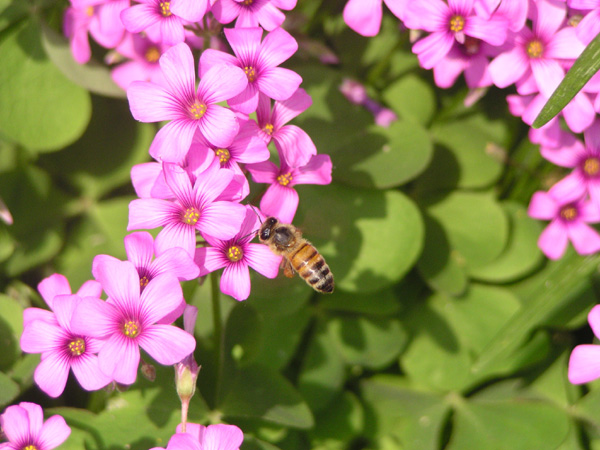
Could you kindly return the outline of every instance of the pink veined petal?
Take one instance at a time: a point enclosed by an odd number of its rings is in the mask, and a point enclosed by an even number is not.
[[[133,81],[127,90],[127,100],[129,100],[129,108],[133,117],[141,122],[157,122],[179,118],[183,115],[179,102],[166,90],[157,84],[146,81]]]
[[[19,405],[20,406],[27,411],[29,419],[29,429],[30,435],[35,436],[39,436],[41,432],[43,425],[44,419],[43,414],[43,410],[40,405],[34,403],[28,402],[20,402]]]
[[[261,47],[261,42],[263,31],[260,27],[252,27],[250,28],[226,28],[224,31],[227,39],[237,59],[236,65],[241,67],[246,66],[254,66],[257,61],[257,57]],[[255,67],[255,69],[262,69],[262,67]]]
[[[127,258],[137,269],[150,267],[154,253],[154,244],[152,234],[142,231],[140,232],[135,232],[128,235],[124,238],[124,244],[127,256]]]
[[[180,118],[172,121],[164,125],[157,133],[150,147],[149,152],[152,157],[160,161],[175,163],[182,163],[190,148],[195,133],[201,121],[184,118]]]
[[[591,201],[584,204],[580,211],[583,220],[589,223],[595,223],[600,222],[600,182],[595,179],[590,179],[587,183],[587,188],[589,197]]]
[[[442,88],[448,88],[452,86],[458,77],[469,65],[469,60],[458,55],[459,51],[452,49],[449,54],[433,67],[434,79],[436,85]]]
[[[99,368],[97,355],[85,353],[71,361],[71,368],[80,385],[86,390],[91,391],[100,389],[109,384],[113,380],[104,374]]]
[[[568,224],[567,231],[568,231],[568,235],[576,251],[580,254],[585,255],[594,253],[600,250],[600,235],[592,228],[583,222],[575,221]]]
[[[195,327],[198,312],[198,308],[194,306],[190,305],[186,305],[184,309],[183,318],[184,330],[190,334],[193,335]]]
[[[557,220],[553,220],[544,230],[541,234],[538,240],[538,245],[539,247],[549,259],[559,259],[565,252],[568,242],[568,238],[567,231],[563,225]]]
[[[200,130],[202,134],[214,147],[221,148],[227,148],[232,142],[239,130],[239,126],[237,118],[234,112],[219,105],[214,104],[210,105],[199,124]]]
[[[275,278],[278,274],[281,261],[281,256],[274,255],[272,252],[266,245],[254,243],[249,243],[246,247],[244,256],[249,266],[255,271],[268,278]]]
[[[114,305],[107,303],[102,300],[89,297],[80,302],[73,314],[71,325],[71,331],[76,334],[94,337],[101,339],[105,338],[114,331],[115,324],[118,322],[119,318],[118,312]]]
[[[578,171],[574,171],[552,186],[551,190],[553,197],[563,199],[581,199],[586,192],[586,182]]]
[[[167,365],[175,364],[193,352],[196,346],[196,342],[193,336],[181,329],[171,325],[156,324],[149,327],[141,334],[138,340],[141,347],[160,364]]]
[[[246,89],[239,94],[232,98],[228,100],[228,105],[236,111],[246,114],[250,114],[256,111],[258,105],[259,95],[259,91],[257,87],[257,83],[248,83]]]
[[[197,97],[208,104],[217,103],[233,97],[241,92],[246,88],[248,81],[247,76],[241,68],[232,65],[222,64],[210,68],[203,76],[198,87],[197,93]]]
[[[52,323],[53,324],[57,324],[56,318],[54,313],[50,311],[44,309],[38,308],[26,308],[23,313],[23,326],[26,327],[31,322],[35,320],[40,320]]]
[[[331,174],[332,170],[332,164],[330,156],[326,154],[319,154],[313,156],[307,164],[295,170],[291,184],[293,185],[302,184],[316,184],[323,185],[330,184],[332,180]]]
[[[120,15],[120,19],[127,30],[132,33],[138,33],[144,30],[159,21],[160,19],[155,9],[155,5],[142,3],[135,5],[123,10]]]
[[[442,59],[448,54],[454,42],[454,38],[450,33],[444,32],[435,32],[413,44],[413,53],[417,54],[421,66],[426,69],[431,69]]]
[[[209,4],[208,0],[175,0],[171,2],[170,9],[172,13],[190,22],[200,22],[209,8]]]
[[[271,31],[282,25],[285,19],[285,15],[270,2],[266,2],[260,9],[252,14],[244,14],[243,9],[236,23],[236,27],[241,27],[254,26],[259,25],[267,31]],[[254,23],[258,20],[258,24]]]
[[[72,317],[73,313],[77,306],[82,300],[81,296],[74,294],[69,295],[63,295],[55,297],[54,307],[54,311],[56,316],[57,321],[61,328],[65,330],[70,331],[70,324]]]
[[[344,20],[349,27],[356,32],[364,36],[374,36],[378,34],[380,28],[382,16],[382,11],[381,0],[349,0],[346,5],[343,11],[343,16]]]
[[[152,190],[158,179],[161,174],[162,168],[161,164],[156,162],[148,162],[134,165],[131,170],[131,180],[137,196],[141,198],[148,198],[153,197]]]
[[[0,415],[3,432],[10,442],[26,442],[28,437],[30,436],[30,421],[27,409],[26,409],[19,405],[8,406],[1,416]]]
[[[61,445],[69,436],[71,432],[70,428],[66,423],[63,417],[55,415],[47,419],[44,423],[38,437],[38,443],[40,444],[40,448],[47,449],[52,449]]]
[[[98,355],[99,367],[104,374],[114,379],[116,382],[128,385],[135,383],[140,356],[139,348],[135,340],[124,336],[120,331],[109,337],[100,351]]]
[[[100,283],[95,280],[89,280],[82,284],[82,285],[77,292],[77,295],[81,297],[95,297],[99,298],[102,294],[102,287]]]
[[[576,28],[572,27],[565,27],[557,32],[550,42],[548,43],[544,52],[544,58],[561,59],[576,59],[581,53],[585,47],[583,43],[579,39],[576,34]]]
[[[239,260],[239,262],[227,265],[225,268],[221,277],[220,288],[223,293],[231,296],[237,300],[240,301],[246,300],[250,294],[251,288],[250,278],[248,266],[245,262]]]
[[[222,250],[212,247],[200,247],[196,249],[194,260],[200,269],[199,276],[203,276],[209,273],[224,267],[229,263]]]
[[[285,100],[289,98],[295,93],[302,82],[302,78],[298,74],[291,70],[279,67],[274,67],[262,71],[255,83],[259,90],[271,98],[277,100]]]
[[[502,0],[496,12],[504,17],[508,19],[508,26],[509,30],[516,32],[520,31],[524,26],[526,21],[530,3],[519,0]]]
[[[579,140],[576,140],[574,145],[570,146],[562,146],[558,148],[554,148],[542,146],[540,149],[541,155],[546,159],[556,165],[563,167],[573,168],[577,166],[580,160],[585,154],[585,148]]]
[[[469,16],[466,22],[465,29],[465,34],[489,43],[490,44],[496,46],[502,45],[506,41],[507,33],[508,21],[501,17],[497,17],[493,16],[489,19],[485,19],[475,16]]]
[[[121,308],[129,312],[135,310],[140,303],[139,290],[139,275],[134,265],[128,261],[106,261],[98,265],[97,269],[98,275],[98,280],[102,285],[105,292],[112,301]]]
[[[153,229],[167,224],[179,217],[181,207],[171,201],[159,199],[146,198],[133,200],[129,205],[129,217],[128,230],[145,229]]]
[[[569,0],[568,4],[570,8],[586,10],[594,9],[598,7],[600,7],[600,3],[599,0]]]
[[[176,276],[180,280],[191,280],[197,278],[199,274],[199,269],[187,253],[182,248],[172,248],[167,250],[158,256],[151,265],[150,269],[153,275],[165,272],[171,273]]]
[[[544,58],[532,59],[530,64],[539,90],[544,96],[549,98],[564,77],[564,72],[558,61]]]
[[[282,28],[277,28],[266,35],[260,47],[257,64],[261,70],[268,68],[277,66],[287,60],[296,53],[298,46],[297,41],[286,31]]]
[[[570,130],[576,133],[580,133],[587,129],[594,121],[596,114],[592,103],[587,94],[583,92],[579,92],[575,96],[567,105],[563,110],[563,115]]]
[[[44,279],[38,284],[37,289],[48,306],[52,309],[52,303],[55,296],[63,294],[71,294],[71,288],[67,279],[64,275],[58,274],[54,274]]]
[[[98,15],[102,33],[107,39],[104,43],[99,41],[100,45],[104,45],[109,48],[114,48],[121,42],[125,29],[120,19],[120,15],[124,9],[130,6],[130,0],[112,0],[114,1],[105,2],[101,4]]]
[[[568,369],[568,378],[571,383],[576,384],[583,384],[594,380],[600,377],[600,345],[585,344],[576,346],[573,350],[570,357]]]
[[[546,102],[547,98],[540,94],[534,96],[530,103],[527,105],[526,109],[523,113],[522,117],[523,121],[529,125],[531,125],[539,113]]]
[[[298,206],[299,200],[298,193],[292,188],[288,187],[284,187],[277,183],[270,186],[262,197],[260,204],[261,211],[268,216],[274,216],[284,223],[290,223],[292,222]]]
[[[215,425],[210,425],[203,430],[202,437],[202,450],[238,450],[242,443],[244,436],[242,431],[237,426],[222,424],[213,424]]]
[[[199,65],[199,73],[201,78],[205,76],[206,72],[211,69],[211,68],[221,64],[227,64],[240,67],[239,61],[234,56],[224,52],[213,49],[206,49],[202,54],[200,58]]]
[[[575,30],[576,34],[578,38],[583,44],[588,45],[599,32],[600,34],[600,9],[596,9],[591,11],[580,21]]]
[[[524,76],[529,66],[529,62],[520,48],[515,47],[515,48],[507,52],[501,54],[492,60],[489,66],[489,71],[495,85],[501,88],[504,88],[514,83]]]
[[[553,0],[545,0],[547,1],[536,2],[533,11],[532,21],[534,25],[534,31],[537,36],[548,38],[554,36],[562,25],[566,16],[566,6],[565,2]]]
[[[269,161],[253,164],[246,166],[246,168],[250,173],[254,182],[259,183],[274,183],[278,174],[279,170],[277,166],[273,162]]]
[[[160,33],[162,38],[161,40],[164,44],[169,45],[175,45],[181,43],[185,40],[185,35],[183,22],[179,17],[175,15],[171,15],[160,22]]]
[[[546,192],[539,191],[534,193],[531,199],[528,210],[528,215],[534,219],[550,220],[558,215],[559,206],[554,198]]]
[[[275,130],[279,130],[281,127],[306,110],[312,105],[312,99],[308,93],[302,88],[298,88],[291,97],[282,101],[275,102],[272,113],[272,123]]]
[[[592,308],[588,314],[588,322],[593,332],[596,337],[600,336],[600,305],[597,305]]]
[[[151,279],[141,294],[140,302],[141,306],[140,313],[140,318],[142,321],[142,326],[149,326],[179,307],[183,298],[183,295],[180,284],[176,277],[171,273],[162,273]]]
[[[202,227],[201,232],[212,236],[218,239],[223,240],[229,239],[235,236],[239,231],[245,216],[245,208],[242,204],[224,201],[216,201],[206,206],[203,210],[199,223]]]
[[[211,8],[211,11],[214,15],[218,22],[222,24],[227,24],[233,21],[239,15],[242,8],[239,3],[232,0],[217,0]]]
[[[182,295],[180,304],[176,308],[156,322],[158,324],[164,324],[169,325],[176,321],[183,313],[185,309],[186,305],[185,300]]]
[[[160,58],[159,63],[170,90],[180,102],[189,102],[194,98],[195,88],[195,69],[194,58],[188,45],[182,42],[172,47],[163,54]]]
[[[295,8],[297,4],[297,0],[271,0],[271,3],[276,7],[280,9],[287,10],[291,10]]]
[[[292,168],[299,167],[306,165],[317,152],[315,145],[309,135],[302,129],[294,125],[286,125],[279,130],[274,136],[277,149],[280,151],[286,163]]]
[[[179,222],[177,223],[168,223],[159,233],[155,241],[155,248],[158,253],[164,253],[168,248],[181,247],[191,258],[194,254],[194,250],[196,246],[196,229],[192,226]]]
[[[59,396],[63,393],[67,380],[70,367],[66,358],[58,352],[53,352],[45,355],[36,369],[34,373],[34,380],[41,390],[51,397],[55,398]]]
[[[27,324],[24,329],[20,341],[20,345],[22,350],[27,353],[40,353],[52,351],[61,344],[66,334],[64,330],[60,328],[58,324],[39,320],[35,320]]]
[[[445,29],[447,25],[447,16],[450,11],[449,6],[444,2],[440,0],[431,0],[423,2],[418,2],[412,1],[408,2],[404,17],[404,23],[407,28],[412,29],[422,29],[431,32],[439,31]]]
[[[467,16],[472,11],[474,0],[448,0],[448,4],[450,8],[453,13],[462,15],[463,16]]]
[[[190,178],[186,170],[177,164],[169,163],[165,163],[163,166],[164,177],[167,185],[181,205],[185,208],[186,207],[194,206],[196,202],[194,191]]]
[[[584,138],[586,146],[594,150],[600,150],[600,121],[596,120],[593,124],[588,127],[584,132]],[[39,284],[38,289],[39,291]]]
[[[178,433],[173,435],[170,439],[167,448],[170,450],[180,450],[184,449],[195,450],[199,450],[204,449],[199,441],[193,436],[189,432],[183,433]],[[189,431],[189,425],[188,428]]]

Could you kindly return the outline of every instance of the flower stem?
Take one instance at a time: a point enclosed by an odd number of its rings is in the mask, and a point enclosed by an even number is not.
[[[224,343],[221,316],[220,294],[219,281],[219,276],[217,272],[211,272],[211,286],[213,313],[213,319],[215,351],[215,373],[216,377],[215,386],[215,406],[217,403],[219,398],[221,381],[223,368],[223,361]]]

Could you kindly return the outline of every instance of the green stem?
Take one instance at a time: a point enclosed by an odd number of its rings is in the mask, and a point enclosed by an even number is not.
[[[214,339],[215,345],[215,373],[216,377],[215,386],[215,405],[217,404],[219,397],[222,376],[223,368],[223,361],[224,343],[221,316],[220,294],[219,279],[218,272],[211,272],[211,286],[213,313]]]

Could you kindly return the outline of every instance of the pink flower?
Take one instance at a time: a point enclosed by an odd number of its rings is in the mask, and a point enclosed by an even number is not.
[[[120,17],[126,29],[132,33],[139,33],[144,31],[152,41],[164,43],[169,46],[183,42],[185,37],[184,32],[184,21],[170,10],[170,2],[162,0],[139,0],[137,4],[126,9],[121,13]]]
[[[575,28],[568,26],[561,29],[564,24],[566,13],[565,4],[554,0],[538,0],[534,5],[533,31],[524,26],[514,37],[512,48],[502,53],[491,62],[489,68],[494,85],[503,88],[517,82],[518,92],[523,95],[540,92],[548,99],[552,93],[564,77],[564,70],[561,64],[563,60],[571,60],[577,58],[582,51],[584,47],[575,35]]]
[[[571,353],[568,368],[568,378],[571,383],[576,384],[583,384],[594,380],[600,377],[600,345],[585,344],[576,346]],[[595,305],[588,314],[588,322],[596,338],[600,338],[600,305]]]
[[[413,47],[413,52],[417,54],[422,67],[429,69],[433,67],[448,54],[454,42],[464,43],[467,36],[485,41],[492,45],[501,45],[506,39],[508,25],[506,19],[495,15],[485,19],[474,14],[473,8],[474,0],[449,0],[448,4],[440,0],[431,0],[424,2],[409,2],[405,11],[404,22],[409,29],[422,29],[432,34],[418,41]]]
[[[243,441],[244,436],[241,430],[234,425],[218,424],[206,426],[190,423],[187,426],[187,432],[181,433],[181,424],[177,428],[177,433],[173,435],[168,444],[167,450],[238,450]],[[164,450],[159,447],[150,450]]]
[[[164,163],[164,174],[166,181],[176,200],[149,198],[133,200],[130,205],[128,230],[139,229],[150,229],[163,226],[155,241],[157,252],[161,253],[172,247],[181,247],[192,257],[196,246],[196,231],[221,239],[231,239],[239,230],[245,216],[245,207],[237,203],[218,199],[228,187],[235,174],[230,170],[212,166],[196,179],[193,185],[187,172],[182,168],[173,164]]]
[[[41,353],[41,361],[34,373],[34,378],[39,387],[51,397],[58,397],[64,390],[70,369],[72,369],[75,376],[82,387],[87,390],[97,390],[109,384],[113,379],[105,375],[99,370],[97,354],[103,344],[101,340],[76,333],[71,330],[71,318],[76,307],[81,304],[97,297],[91,297],[83,298],[78,295],[56,295],[52,301],[54,314],[50,313],[52,318],[39,319],[26,321],[21,339],[21,347],[24,352],[31,353]]]
[[[228,103],[233,109],[249,115],[257,109],[259,93],[276,100],[286,100],[294,94],[302,81],[301,77],[293,71],[277,66],[288,59],[297,51],[298,45],[294,38],[287,32],[281,28],[277,28],[266,35],[261,44],[262,28],[242,28],[230,29],[226,28],[224,31],[236,57],[224,52],[210,49],[205,50],[200,59],[200,70],[201,78],[210,69],[220,64],[227,64],[239,67],[245,71],[248,81],[247,87],[238,95],[229,99]]]
[[[376,124],[383,127],[389,127],[392,123],[398,119],[397,115],[391,110],[384,107],[375,101],[368,97],[366,88],[357,81],[345,78],[340,86],[340,92],[351,102],[363,106],[372,113]]]
[[[79,304],[73,315],[71,326],[74,332],[105,340],[98,354],[100,370],[120,384],[132,384],[135,380],[140,357],[140,346],[160,364],[169,365],[179,362],[195,349],[195,338],[176,326],[155,323],[179,307],[182,294],[180,284],[174,276],[168,273],[161,274],[152,279],[140,294],[140,277],[130,261],[105,261],[97,266],[97,276],[109,298],[106,302],[99,299],[90,299]]]
[[[220,23],[225,24],[229,23],[237,18],[235,28],[242,28],[255,27],[259,26],[268,31],[273,30],[278,27],[285,21],[285,15],[278,9],[289,10],[293,9],[296,5],[297,0],[217,0],[212,7],[211,10],[215,17]]]
[[[26,402],[22,402],[17,405],[9,406],[0,417],[0,427],[9,442],[0,444],[0,448],[7,450],[22,450],[26,449],[47,450],[51,450],[59,446],[67,439],[71,432],[71,430],[61,416],[57,415],[52,416],[44,422],[42,408],[37,404]]]
[[[332,165],[329,155],[314,155],[307,165],[297,168],[292,168],[287,165],[284,159],[281,159],[281,165],[280,169],[273,162],[265,162],[246,166],[254,181],[258,183],[271,183],[261,200],[260,207],[262,212],[268,216],[273,216],[285,223],[292,223],[299,201],[298,193],[292,187],[298,184],[331,184],[331,175]]]
[[[579,254],[591,254],[600,250],[600,235],[586,223],[595,223],[600,221],[600,212],[593,203],[577,198],[559,197],[552,187],[548,192],[536,192],[533,196],[529,205],[528,214],[533,218],[551,221],[541,234],[537,244],[549,259],[557,259],[561,257],[566,249],[569,239],[576,250]]]
[[[210,8],[210,6],[215,0],[193,0],[171,0],[171,11],[186,20],[193,22],[201,22],[207,12]]]
[[[575,29],[576,34],[583,44],[587,45],[600,31],[600,0],[568,0],[568,4],[570,8],[586,11],[589,11],[581,20],[577,25]]]
[[[343,16],[344,20],[349,27],[356,32],[364,36],[374,36],[379,33],[382,17],[382,0],[348,0],[343,11]],[[402,21],[408,0],[383,0],[392,13]]]
[[[288,100],[275,102],[272,111],[270,100],[264,96],[260,96],[257,112],[258,125],[261,129],[261,135],[267,144],[273,139],[279,152],[290,167],[299,167],[307,164],[311,157],[317,153],[316,147],[306,132],[294,125],[285,124],[307,109],[312,103],[312,98],[300,87]]]
[[[205,139],[213,145],[226,148],[231,143],[238,132],[239,126],[235,114],[217,103],[235,96],[245,89],[247,82],[246,76],[240,68],[228,65],[217,66],[205,74],[196,91],[194,63],[191,51],[185,43],[179,43],[162,55],[159,62],[168,86],[163,87],[154,83],[141,81],[133,82],[128,89],[127,94],[132,114],[136,119],[145,122],[171,121],[159,130],[150,147],[150,154],[156,159],[169,162],[179,162],[183,160],[192,142],[195,133],[198,129]]]
[[[211,247],[200,247],[196,249],[195,260],[199,267],[201,276],[219,269],[224,268],[220,284],[221,291],[239,301],[247,299],[251,291],[249,267],[268,278],[276,278],[282,257],[274,255],[268,247],[262,244],[250,243],[260,226],[257,214],[249,205],[246,210],[244,222],[238,234],[227,241],[215,239],[206,234],[205,238]]]
[[[508,28],[512,31],[517,32],[521,30],[525,24],[527,17],[530,2],[521,0],[480,0],[475,5],[478,14],[485,18],[488,18],[495,14],[506,18],[508,22]]]

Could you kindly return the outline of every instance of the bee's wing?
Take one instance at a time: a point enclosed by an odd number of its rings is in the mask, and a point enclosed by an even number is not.
[[[282,258],[281,267],[283,268],[283,272],[286,277],[290,278],[294,277],[295,272],[290,262],[286,257]]]

